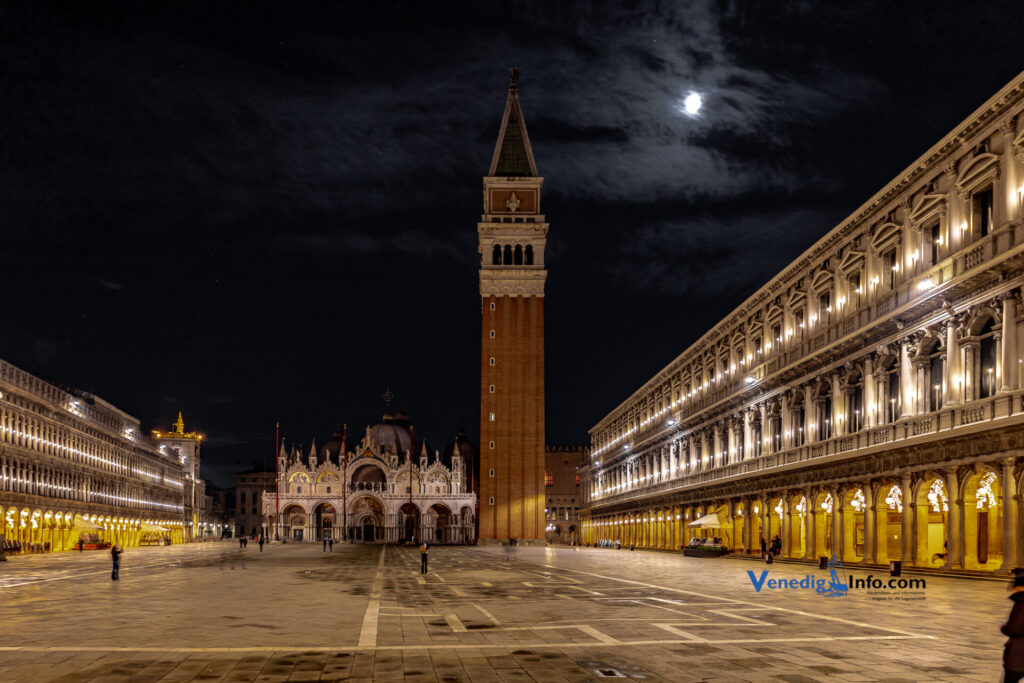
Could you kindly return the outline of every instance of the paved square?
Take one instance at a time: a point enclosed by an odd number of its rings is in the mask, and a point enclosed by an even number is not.
[[[739,560],[685,558],[676,554],[588,549],[519,548],[514,559],[498,548],[434,547],[430,554],[431,572],[420,575],[418,550],[404,546],[342,545],[325,554],[319,545],[270,545],[261,554],[253,543],[245,552],[229,542],[130,550],[123,558],[121,581],[110,582],[107,553],[91,552],[18,557],[0,565],[0,681],[214,681],[412,680],[417,681],[582,681],[615,678],[678,681],[999,681],[1002,636],[997,632],[1010,607],[1004,583],[928,576],[922,600],[884,601],[864,589],[831,600],[811,590],[755,590],[746,570],[775,579],[828,576],[816,568]]]

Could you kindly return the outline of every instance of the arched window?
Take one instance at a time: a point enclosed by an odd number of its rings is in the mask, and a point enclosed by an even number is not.
[[[492,265],[501,265],[502,260],[501,257],[501,245],[495,244],[493,248]]]
[[[802,446],[804,443],[804,435],[805,413],[802,392],[798,396],[791,409],[793,429],[792,434],[792,442],[794,446]]]
[[[929,356],[929,393],[928,402],[930,411],[935,411],[941,408],[943,401],[943,355],[938,343],[934,343]]]
[[[513,261],[515,265],[523,265],[523,250],[521,245],[516,245],[514,252],[514,261]]]
[[[889,369],[887,373],[887,383],[888,393],[886,409],[888,418],[887,422],[893,422],[898,419],[901,411],[901,400],[900,383],[899,364],[894,362]]]
[[[534,265],[534,257],[532,244],[525,247],[525,265]]]
[[[832,415],[833,411],[831,382],[826,378],[821,381],[818,388],[815,402],[816,420],[816,439],[820,441],[831,438],[832,434]]]
[[[503,263],[506,265],[511,265],[513,261],[512,256],[512,247],[509,245],[504,245],[504,254]]]
[[[995,374],[996,364],[996,344],[993,319],[989,318],[979,334],[980,339],[978,380],[980,385],[978,394],[981,399],[994,395],[996,380]]]
[[[780,409],[777,403],[769,407],[768,416],[768,435],[771,451],[776,452],[782,449],[782,421]]]

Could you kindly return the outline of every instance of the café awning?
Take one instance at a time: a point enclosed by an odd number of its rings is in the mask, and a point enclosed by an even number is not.
[[[77,518],[74,522],[74,529],[94,529],[101,530],[105,528],[102,525],[89,521],[83,518]]]
[[[691,528],[712,529],[716,529],[722,527],[717,514],[711,513],[712,514],[705,515],[698,519],[688,524],[687,527]]]
[[[141,531],[148,532],[167,532],[170,530],[161,526],[145,522],[141,522]]]

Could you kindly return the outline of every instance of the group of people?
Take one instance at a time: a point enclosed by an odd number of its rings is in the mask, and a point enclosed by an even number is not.
[[[763,537],[760,539],[762,555],[765,559],[766,563],[771,564],[773,561],[774,556],[781,554],[782,548],[782,543],[781,538],[776,534],[769,542]]]
[[[248,542],[248,538],[244,536],[240,536],[238,540],[241,549],[246,549]],[[262,536],[258,536],[258,545],[261,553],[266,539]]]
[[[334,540],[333,537],[325,537],[323,540],[323,549],[326,553],[329,549],[333,551]]]

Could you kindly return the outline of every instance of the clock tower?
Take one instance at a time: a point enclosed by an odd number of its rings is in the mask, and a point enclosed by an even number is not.
[[[546,275],[544,256],[548,225],[539,207],[543,179],[538,175],[518,96],[518,69],[512,69],[506,104],[488,175],[483,180],[483,214],[477,228],[481,261],[479,285],[482,302],[481,407],[479,537],[482,541],[508,539],[540,540],[545,538],[545,496],[544,290]]]

